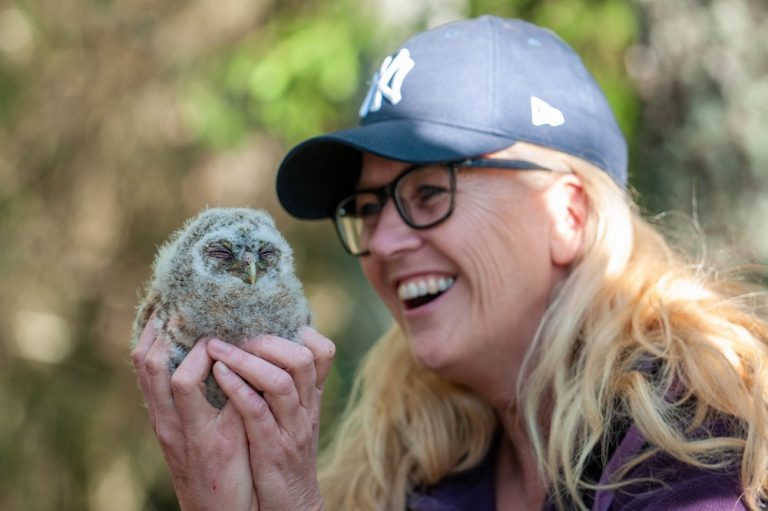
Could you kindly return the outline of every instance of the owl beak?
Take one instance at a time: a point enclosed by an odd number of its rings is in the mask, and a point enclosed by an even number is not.
[[[246,283],[255,284],[257,277],[257,257],[249,251],[245,251],[240,259],[239,269],[242,280]]]
[[[256,266],[255,262],[252,258],[249,262],[248,270],[249,274],[249,278],[251,285],[255,284],[257,275],[256,272]]]

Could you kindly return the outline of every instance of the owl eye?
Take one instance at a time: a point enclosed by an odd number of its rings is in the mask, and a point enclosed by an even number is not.
[[[278,257],[276,249],[266,248],[259,251],[259,256],[260,260],[270,262],[275,262]]]
[[[206,253],[209,257],[212,257],[217,259],[228,260],[233,258],[233,255],[231,251],[223,247],[212,247],[207,250]]]

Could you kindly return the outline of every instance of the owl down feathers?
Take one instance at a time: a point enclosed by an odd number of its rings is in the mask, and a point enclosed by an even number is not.
[[[266,211],[247,208],[211,208],[188,220],[159,250],[154,263],[154,272],[134,320],[132,346],[136,344],[146,324],[154,314],[157,329],[170,344],[169,372],[175,369],[198,340],[215,337],[238,346],[246,339],[270,333],[297,342],[299,329],[310,323],[310,311],[300,283],[294,272],[292,250]],[[206,380],[206,397],[213,406],[223,408],[227,398],[210,374]]]

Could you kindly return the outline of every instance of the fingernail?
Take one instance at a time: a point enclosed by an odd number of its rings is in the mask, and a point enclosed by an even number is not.
[[[215,362],[215,366],[220,375],[226,375],[230,373],[230,369],[227,366],[227,365],[220,361]]]
[[[220,354],[224,354],[226,351],[226,345],[223,341],[213,338],[208,341],[208,345],[213,353]]]

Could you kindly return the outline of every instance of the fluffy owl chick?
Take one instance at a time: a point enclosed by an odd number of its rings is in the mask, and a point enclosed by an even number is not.
[[[137,342],[150,316],[155,313],[158,328],[171,343],[170,370],[174,370],[197,341],[204,338],[216,337],[236,345],[245,339],[264,334],[272,334],[296,341],[299,328],[310,323],[310,311],[300,283],[294,272],[291,248],[276,228],[272,218],[264,211],[245,208],[212,208],[187,221],[159,250],[154,263],[154,275],[147,287],[145,299],[140,303],[133,327],[133,346]],[[226,396],[210,374],[206,381],[207,400],[214,406],[222,408],[226,402]]]

